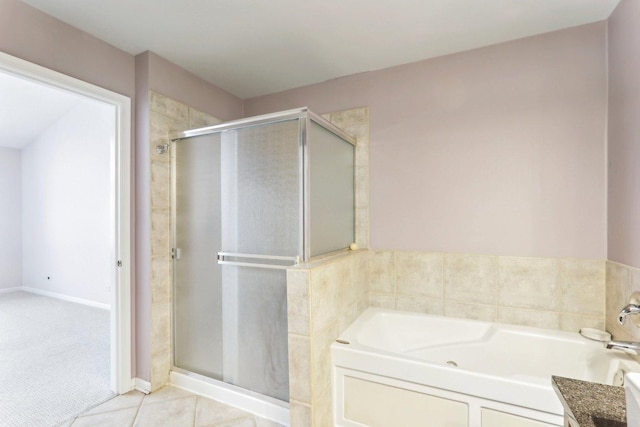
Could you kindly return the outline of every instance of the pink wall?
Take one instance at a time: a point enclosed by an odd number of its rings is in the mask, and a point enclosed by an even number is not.
[[[609,259],[635,267],[640,267],[640,87],[640,3],[636,0],[622,0],[611,16],[608,23],[609,61],[609,114],[608,133],[609,145],[608,156],[609,160],[608,205],[608,243]]]
[[[378,249],[417,250],[530,256],[606,258],[606,178],[605,174],[606,82],[606,23],[592,24],[439,58],[344,78],[245,101],[245,112],[247,116],[306,105],[320,113],[367,105],[371,108],[371,247]]]
[[[79,79],[133,98],[134,94],[134,57],[112,46],[107,43],[17,0],[0,0],[0,51]]]
[[[148,60],[149,84],[150,89],[209,114],[224,121],[241,118],[243,114],[243,103],[239,98],[202,79],[152,52],[146,52],[137,56],[147,56]]]

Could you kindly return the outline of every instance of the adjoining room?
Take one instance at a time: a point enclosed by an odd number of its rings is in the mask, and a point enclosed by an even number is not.
[[[0,411],[3,425],[16,426],[56,425],[112,397],[115,393],[111,390],[110,325],[112,285],[113,280],[110,263],[112,247],[112,153],[115,131],[115,114],[113,106],[70,92],[6,73],[0,73],[0,90],[3,94],[0,104],[0,127],[3,136],[0,142],[0,322],[0,362],[5,367],[0,374]]]

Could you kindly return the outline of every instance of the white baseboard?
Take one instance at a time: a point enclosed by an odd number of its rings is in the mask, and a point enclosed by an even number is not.
[[[8,288],[0,289],[0,294],[15,292],[22,290],[24,288],[18,287],[10,287],[12,288]]]
[[[150,382],[136,377],[136,378],[133,379],[134,385],[134,389],[145,394],[149,394],[151,391],[151,386]]]
[[[101,309],[110,310],[110,305],[89,300],[80,298],[68,296],[63,294],[52,292],[30,287],[22,287],[17,289],[20,290],[32,293],[50,297],[72,302],[81,304]]]

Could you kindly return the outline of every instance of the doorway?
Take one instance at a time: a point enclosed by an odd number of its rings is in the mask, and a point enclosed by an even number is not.
[[[106,107],[112,111],[112,135],[109,148],[108,185],[107,219],[108,223],[108,250],[105,256],[108,260],[108,266],[104,273],[107,293],[105,305],[110,306],[109,323],[110,351],[110,389],[118,395],[132,390],[131,347],[131,230],[130,226],[131,210],[130,192],[131,102],[129,98],[121,95],[0,52],[0,72],[27,81],[81,97],[87,102]]]

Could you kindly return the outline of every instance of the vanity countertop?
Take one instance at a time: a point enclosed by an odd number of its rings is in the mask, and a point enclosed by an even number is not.
[[[613,386],[555,376],[552,376],[552,384],[562,403],[566,414],[573,422],[581,427],[626,427],[625,392],[623,387]]]

